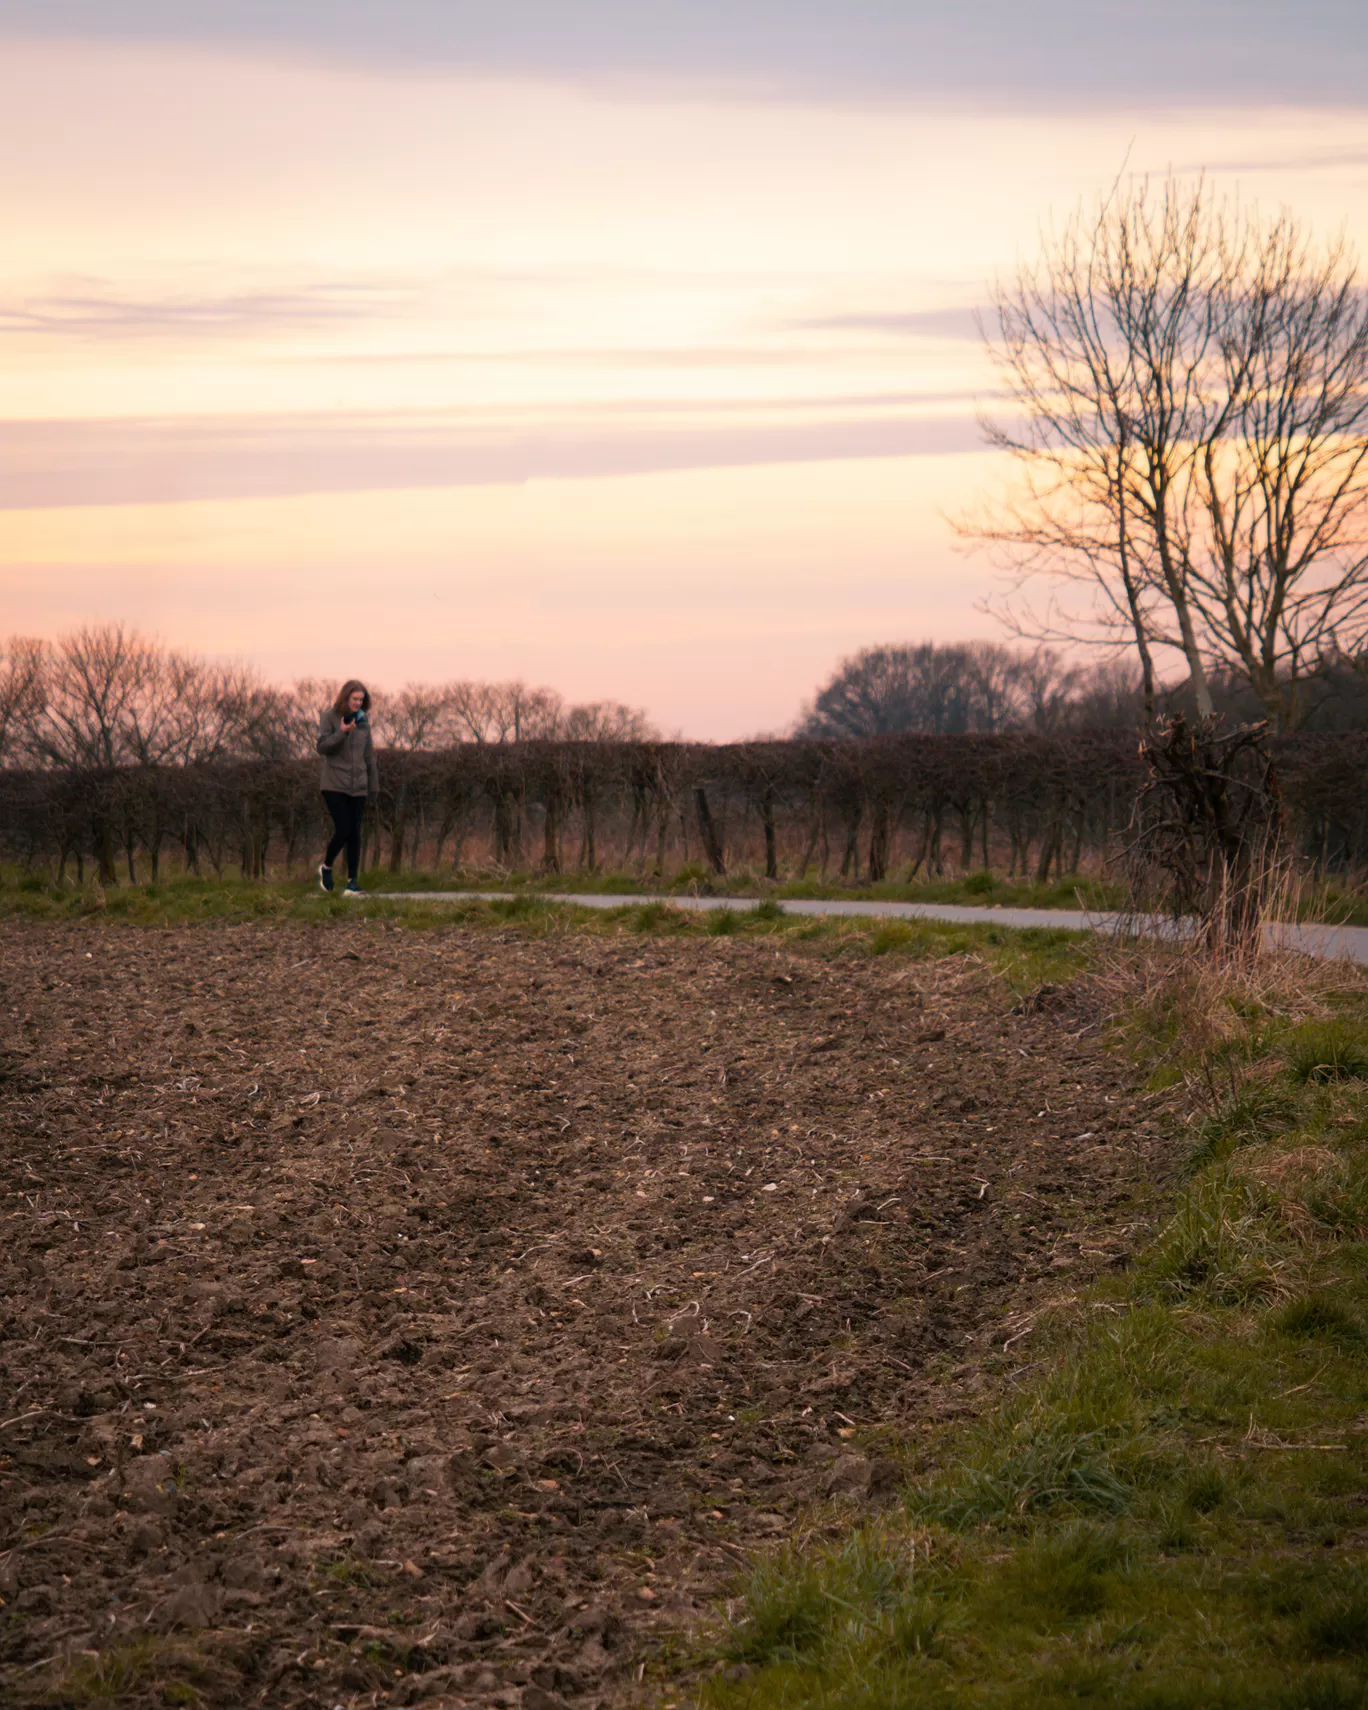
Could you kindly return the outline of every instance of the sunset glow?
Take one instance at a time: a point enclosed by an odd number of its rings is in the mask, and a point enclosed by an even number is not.
[[[1040,231],[1120,173],[1200,170],[1264,207],[1288,206],[1318,234],[1368,238],[1368,110],[1238,98],[1202,110],[1151,85],[1097,102],[1015,103],[971,91],[759,88],[747,77],[558,74],[552,65],[360,65],[252,41],[6,37],[0,24],[0,150],[23,167],[0,182],[5,254],[0,269],[0,578],[4,632],[52,634],[77,622],[120,618],[198,652],[250,658],[275,677],[360,671],[379,681],[508,675],[646,706],[662,728],[713,738],[782,727],[841,654],[868,642],[997,634],[977,605],[994,584],[988,566],[957,551],[948,521],[992,474],[974,423],[994,384],[974,323],[992,280],[1035,251]]]

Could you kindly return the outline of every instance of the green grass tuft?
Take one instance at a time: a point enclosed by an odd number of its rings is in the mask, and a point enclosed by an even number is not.
[[[993,1594],[1000,1602],[1000,1619],[1006,1622],[1021,1622],[1053,1629],[1098,1616],[1116,1600],[1119,1574],[1125,1570],[1127,1552],[1125,1537],[1115,1530],[1077,1522],[1037,1537],[1014,1556],[994,1583]]]
[[[666,902],[654,901],[624,910],[623,915],[631,930],[640,933],[655,933],[674,934],[690,930],[694,923],[693,917],[684,911]]]
[[[1192,1468],[1184,1477],[1180,1488],[1183,1506],[1194,1515],[1206,1515],[1214,1512],[1230,1499],[1232,1483],[1230,1476],[1224,1469],[1214,1466]]]
[[[546,910],[547,905],[533,896],[522,895],[513,898],[491,900],[487,905],[492,915],[503,921],[525,921]]]
[[[869,1646],[884,1663],[934,1657],[942,1651],[946,1613],[936,1600],[933,1584],[924,1585],[908,1555],[889,1549],[876,1531],[855,1531],[841,1548],[820,1559],[789,1550],[759,1560],[747,1588],[748,1616],[727,1635],[726,1654],[735,1662],[779,1664],[800,1661],[822,1648],[834,1646],[850,1652]]]
[[[1352,1656],[1368,1659],[1368,1593],[1361,1585],[1346,1594],[1333,1594],[1305,1613],[1299,1623],[1301,1641],[1308,1655],[1319,1658]]]
[[[1288,1042],[1287,1059],[1293,1080],[1301,1084],[1368,1078],[1368,1034],[1340,1020],[1309,1022],[1293,1032]]]
[[[911,923],[894,920],[883,922],[874,927],[870,935],[870,951],[877,956],[891,952],[905,950],[916,940],[916,929]]]
[[[1146,1266],[1148,1278],[1172,1295],[1202,1295],[1216,1303],[1238,1305],[1275,1297],[1282,1291],[1276,1241],[1255,1188],[1221,1164],[1198,1178],[1181,1196],[1178,1209],[1160,1234]]]
[[[1289,1301],[1272,1318],[1272,1327],[1281,1334],[1296,1339],[1322,1339],[1343,1347],[1361,1344],[1364,1340],[1364,1326],[1335,1299],[1326,1293],[1312,1293]]]
[[[990,1459],[984,1464],[960,1464],[942,1484],[911,1494],[908,1504],[911,1514],[957,1529],[989,1523],[1006,1523],[1062,1506],[1120,1513],[1129,1505],[1133,1491],[1111,1466],[1102,1431],[1074,1433],[1066,1429],[1046,1430],[1026,1441],[1009,1446],[1001,1459]]]
[[[1286,1135],[1296,1127],[1301,1108],[1296,1092],[1278,1082],[1261,1082],[1242,1090],[1201,1123],[1198,1143],[1189,1162],[1189,1173],[1197,1174],[1209,1164],[1223,1162],[1240,1148]]]

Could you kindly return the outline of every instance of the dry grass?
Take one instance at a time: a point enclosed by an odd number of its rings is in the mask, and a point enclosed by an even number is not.
[[[1348,961],[1314,958],[1284,945],[1261,943],[1230,944],[1213,949],[1194,939],[1183,942],[1152,936],[1102,940],[1077,984],[1091,1008],[1117,1020],[1160,1078],[1184,1081],[1195,1107],[1209,1111],[1232,1098],[1255,1076],[1273,1073],[1271,1062],[1254,1069],[1270,1036],[1301,1023],[1327,1020],[1344,1000],[1368,988],[1368,974]]]

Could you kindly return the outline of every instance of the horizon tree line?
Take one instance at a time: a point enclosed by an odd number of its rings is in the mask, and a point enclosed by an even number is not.
[[[120,766],[178,766],[253,758],[273,762],[313,757],[320,713],[335,698],[335,682],[303,677],[287,685],[271,684],[247,664],[207,661],[116,623],[78,628],[56,639],[14,638],[0,646],[0,765],[102,770]],[[647,741],[657,734],[642,710],[609,700],[570,704],[556,690],[515,681],[493,682],[461,679],[438,684],[410,683],[393,693],[372,688],[372,714],[378,745],[406,751],[441,749],[462,743],[493,744],[530,740]]]
[[[313,757],[319,714],[335,695],[334,683],[311,677],[276,686],[246,664],[206,661],[118,624],[81,627],[52,641],[18,637],[0,645],[0,768],[91,770],[192,765],[253,759],[272,763]],[[851,740],[897,734],[943,735],[1071,732],[1139,727],[1146,720],[1143,682],[1134,664],[1121,657],[1084,665],[1045,645],[1023,650],[993,641],[906,643],[865,648],[843,660],[780,738]],[[643,710],[610,700],[570,704],[554,688],[460,679],[372,689],[377,744],[404,752],[440,751],[466,744],[499,746],[519,742],[659,743],[663,738]],[[1368,728],[1368,677],[1347,662],[1302,685],[1302,729],[1324,730]],[[1207,685],[1216,705],[1239,719],[1259,714],[1258,700],[1238,677],[1212,674]],[[1181,681],[1158,690],[1158,705],[1167,710],[1192,709],[1191,685]]]
[[[1141,670],[1125,655],[1083,664],[1046,645],[1023,651],[988,640],[962,643],[907,643],[864,648],[846,658],[803,710],[792,734],[807,737],[868,737],[906,732],[946,735],[1027,731],[1042,735],[1084,730],[1141,729],[1159,715],[1198,712],[1199,704],[1190,678],[1152,685],[1151,713]],[[1361,661],[1332,657],[1298,683],[1298,718],[1288,727],[1311,732],[1368,729],[1368,672]],[[1235,671],[1211,670],[1205,682],[1212,709],[1235,722],[1256,722],[1266,715],[1258,693]]]

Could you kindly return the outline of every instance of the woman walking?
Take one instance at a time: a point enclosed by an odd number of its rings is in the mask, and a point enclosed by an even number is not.
[[[334,889],[332,865],[340,851],[346,849],[348,877],[343,896],[364,897],[359,882],[363,817],[367,800],[374,800],[378,792],[378,776],[372,732],[369,723],[370,696],[363,682],[353,679],[344,684],[333,705],[323,713],[316,745],[323,758],[321,787],[335,830],[317,874],[322,890],[331,893]]]

